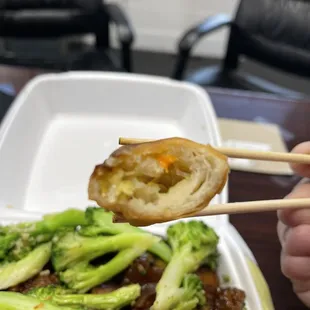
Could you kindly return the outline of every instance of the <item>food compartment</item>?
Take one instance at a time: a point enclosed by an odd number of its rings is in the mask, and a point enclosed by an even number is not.
[[[172,81],[168,79],[136,75],[107,73],[65,73],[61,74],[43,75],[30,82],[17,98],[2,124],[0,135],[0,207],[10,206],[14,208],[38,212],[62,210],[69,207],[84,208],[90,203],[87,193],[88,180],[96,164],[102,163],[114,149],[118,148],[118,138],[122,136],[152,139],[179,136],[203,143],[209,143],[215,146],[220,144],[220,140],[215,115],[207,94],[201,88],[186,83]],[[227,200],[227,187],[222,194],[216,197],[213,202],[222,203]]]
[[[215,230],[219,237],[218,251],[219,253],[219,265],[216,271],[219,282],[222,289],[229,288],[236,289],[240,289],[244,291],[246,298],[246,309],[253,310],[267,309],[262,307],[260,299],[250,273],[242,250],[236,242],[230,236],[232,232],[229,224],[218,227],[212,226]],[[157,274],[150,275],[155,272],[153,270],[151,273],[147,266],[152,266],[154,263],[148,263],[148,258],[144,255],[133,263],[122,277],[132,280],[139,281],[142,285],[146,273],[141,271],[143,266],[144,270],[148,270],[148,275],[152,277],[153,280],[160,277],[158,270],[162,268],[162,263],[156,263]],[[3,217],[0,224],[5,225],[16,223],[41,220],[42,216],[38,214],[30,214],[23,220],[12,215],[8,215]],[[216,278],[213,276],[211,272],[204,268],[202,268],[198,274],[202,277],[207,278],[207,280],[204,279],[204,283],[208,283],[210,287],[207,288],[209,297],[214,296],[214,283]],[[158,230],[150,228],[145,229],[154,234],[159,235],[165,238],[166,234],[166,229]],[[112,283],[107,285],[103,285],[102,292],[109,287],[112,287]],[[93,291],[99,292],[99,287]],[[16,289],[23,289],[23,285]],[[272,310],[271,306],[268,310]]]

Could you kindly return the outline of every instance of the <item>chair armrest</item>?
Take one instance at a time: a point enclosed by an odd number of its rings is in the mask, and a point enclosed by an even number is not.
[[[233,23],[230,17],[224,14],[217,14],[219,15],[212,16],[208,18],[201,23],[191,28],[187,31],[185,33],[181,38],[178,44],[178,49],[177,62],[173,73],[172,78],[179,80],[181,80],[183,77],[189,57],[190,57],[190,53],[193,48],[199,41],[202,38],[208,34],[213,32],[225,26],[229,26]]]
[[[122,46],[122,67],[126,69],[129,73],[132,71],[132,65],[131,46],[134,40],[134,34],[133,29],[128,19],[123,11],[118,5],[114,4],[106,4],[105,7],[109,16],[111,20],[116,26],[118,33],[119,40]]]
[[[133,42],[134,38],[133,30],[131,25],[127,17],[123,11],[118,5],[114,4],[105,4],[105,7],[110,18],[112,22],[116,25],[118,32],[120,42],[130,44]]]

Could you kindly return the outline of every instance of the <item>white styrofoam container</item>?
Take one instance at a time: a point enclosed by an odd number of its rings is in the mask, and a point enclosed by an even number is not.
[[[95,165],[102,162],[118,145],[119,136],[157,139],[174,136],[184,137],[199,142],[219,146],[221,142],[215,114],[209,98],[205,91],[197,86],[164,78],[130,74],[112,73],[74,72],[76,73],[49,74],[38,77],[31,81],[18,96],[1,124],[0,133],[0,217],[2,224],[38,219],[43,214],[74,207],[83,209],[91,203],[87,196],[87,183]],[[248,310],[273,309],[268,288],[256,264],[255,259],[241,237],[229,222],[227,215],[202,218],[216,230],[220,237],[219,249],[221,254],[220,273],[229,275],[231,279],[230,284],[246,291]],[[155,233],[164,234],[169,223],[151,226],[147,229]],[[214,198],[212,203],[227,203],[227,185],[221,194]]]

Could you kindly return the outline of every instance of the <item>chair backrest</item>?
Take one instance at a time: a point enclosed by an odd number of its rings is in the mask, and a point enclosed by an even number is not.
[[[20,37],[24,38],[29,37],[40,37],[44,38],[51,37],[58,37],[86,33],[92,33],[108,26],[108,17],[104,10],[103,0],[14,0],[0,0],[0,37]]]
[[[241,0],[231,31],[227,52],[226,65],[233,68],[236,63],[239,55],[244,55],[255,60],[286,71],[304,76],[310,76],[310,1],[306,0]]]
[[[75,9],[92,10],[96,8],[101,1],[94,0],[96,1],[90,0],[51,0],[47,1],[41,0],[0,0],[0,10],[9,10],[32,9],[50,9],[52,8],[57,9],[61,8],[66,9]]]

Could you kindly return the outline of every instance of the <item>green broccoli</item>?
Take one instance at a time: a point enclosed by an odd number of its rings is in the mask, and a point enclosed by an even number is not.
[[[49,302],[47,302],[41,301],[31,296],[27,296],[20,293],[12,292],[0,292],[0,309],[3,310],[35,310],[33,309],[44,310],[85,310],[82,308],[74,308],[55,305]]]
[[[194,274],[187,274],[184,278],[181,287],[178,291],[177,294],[173,296],[174,300],[171,302],[175,305],[172,310],[193,310],[198,308],[198,306],[203,306],[206,304],[206,300],[205,293],[202,282],[198,276]]]
[[[141,291],[140,285],[136,284],[132,284],[118,289],[112,292],[104,294],[70,294],[67,289],[63,288],[59,286],[50,286],[31,289],[27,294],[43,301],[48,301],[54,304],[61,306],[65,306],[76,307],[74,306],[84,307],[87,309],[100,309],[104,310],[106,309],[110,310],[119,309],[128,305],[135,301],[140,295]]]
[[[39,273],[49,260],[51,255],[51,243],[46,243],[41,245],[40,245],[32,251],[25,257],[17,262],[5,263],[2,265],[0,265],[0,291],[16,285],[25,281],[29,279]]]
[[[104,254],[116,252],[130,247],[134,247],[141,242],[149,241],[153,239],[151,234],[131,233],[112,236],[84,237],[75,232],[70,232],[63,235],[56,235],[53,240],[52,257],[52,262],[54,269],[58,272],[68,269],[81,262],[89,262],[94,259],[104,255]]]
[[[75,227],[79,225],[85,225],[87,222],[85,216],[85,212],[81,210],[73,209],[69,209],[62,212],[55,213],[43,215],[42,220],[33,222],[24,222],[0,227],[0,234],[5,234],[15,232],[24,233],[28,233],[34,236],[49,233],[47,234],[52,234],[59,229],[63,227]]]
[[[74,209],[70,209],[59,213],[45,215],[42,220],[34,222],[26,222],[0,227],[0,258],[4,259],[7,261],[18,261],[24,257],[35,247],[40,244],[50,241],[53,237],[55,232],[59,230],[70,229],[75,229],[77,225],[82,225],[86,224],[85,214],[84,211]],[[5,243],[1,242],[4,237]]]
[[[19,238],[19,234],[17,233],[7,233],[9,234],[1,235],[0,236],[0,260],[6,260],[9,252],[15,245],[15,243],[18,239]]]
[[[220,254],[217,250],[216,251],[208,256],[204,262],[203,265],[209,268],[213,271],[217,270],[219,262]]]
[[[146,233],[143,229],[133,226],[128,223],[113,223],[113,213],[109,212],[102,208],[96,207],[87,207],[85,214],[88,225],[80,227],[79,234],[86,236],[110,235],[114,235],[122,233],[138,233],[136,232]],[[171,255],[171,250],[169,246],[163,241],[155,244],[148,250],[156,255],[164,261],[169,262]]]
[[[75,266],[60,273],[60,280],[70,288],[80,293],[84,293],[96,286],[109,280],[124,270],[137,258],[150,248],[155,243],[160,241],[161,239],[150,234],[142,234],[138,233],[134,239],[132,235],[123,235],[127,237],[128,248],[125,248],[119,252],[110,260],[106,263],[97,267],[93,266],[86,261],[76,264]],[[101,237],[104,238],[112,238],[110,237]],[[139,235],[139,242],[138,240]]]
[[[156,287],[156,299],[151,309],[154,310],[171,310],[181,303],[191,302],[193,293],[192,291],[186,292],[186,287],[180,288],[184,279],[187,274],[195,272],[207,259],[211,255],[217,250],[217,246],[219,239],[215,231],[202,222],[200,221],[190,221],[186,222],[179,222],[169,227],[167,231],[168,241],[172,248],[172,257]],[[189,284],[188,289],[190,290],[193,286]],[[186,301],[187,296],[189,299]]]
[[[35,287],[26,292],[26,295],[31,296],[40,300],[45,301],[50,301],[50,299],[54,296],[70,294],[74,293],[73,291],[64,287],[60,285],[55,285],[51,284],[51,285],[39,287]]]

